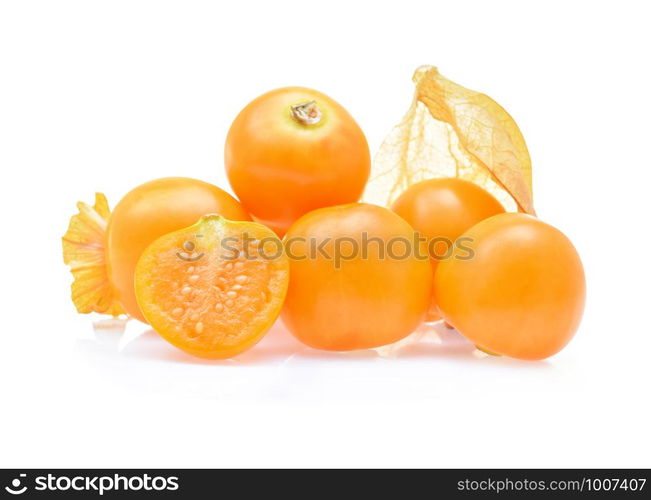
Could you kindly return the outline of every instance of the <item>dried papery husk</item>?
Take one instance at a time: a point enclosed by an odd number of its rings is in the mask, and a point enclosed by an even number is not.
[[[498,104],[486,95],[467,89],[445,78],[433,66],[422,66],[416,70],[413,79],[416,85],[415,95],[411,106],[401,123],[395,127],[384,141],[374,159],[371,175],[364,197],[365,201],[389,207],[407,187],[423,180],[440,177],[457,177],[474,182],[495,196],[507,210],[535,214],[532,196],[532,174],[530,157],[523,137],[513,118]]]
[[[64,263],[68,265],[74,278],[72,285],[72,300],[79,313],[89,313],[93,312],[110,315],[116,317],[125,313],[116,296],[109,279],[105,254],[106,232],[110,211],[106,197],[101,193],[95,193],[95,203],[92,207],[85,203],[79,201],[77,205],[79,213],[71,217],[68,229],[62,240]]]

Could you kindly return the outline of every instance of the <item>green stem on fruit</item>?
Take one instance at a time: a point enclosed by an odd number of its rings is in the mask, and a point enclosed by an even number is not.
[[[291,115],[296,121],[302,125],[313,125],[318,124],[321,120],[322,114],[316,104],[316,101],[307,101],[299,104],[291,105]]]

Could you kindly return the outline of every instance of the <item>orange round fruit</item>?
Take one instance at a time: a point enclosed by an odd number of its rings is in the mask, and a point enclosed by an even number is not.
[[[259,97],[245,107],[235,119],[228,133],[225,149],[225,162],[227,175],[234,191],[246,209],[253,217],[282,235],[296,219],[313,209],[358,201],[370,174],[370,155],[367,142],[363,132],[348,112],[333,99],[315,90],[298,87],[276,89]]]
[[[505,211],[502,205],[489,193],[474,183],[457,178],[435,178],[417,183],[411,186],[398,197],[392,206],[392,210],[402,217],[420,234],[427,239],[431,258],[432,269],[435,273],[439,260],[449,257],[453,250],[455,240],[467,230],[482,220]],[[440,318],[435,302],[433,301],[427,318],[432,320]]]
[[[110,216],[107,231],[106,253],[109,277],[119,301],[130,316],[145,321],[137,302],[134,287],[134,273],[138,259],[147,246],[160,236],[192,225],[203,215],[216,213],[233,220],[250,220],[249,216],[234,197],[214,185],[191,178],[174,177],[155,180],[139,186],[128,193],[116,206]]]
[[[514,213],[506,213],[491,217],[477,224],[464,234],[464,249],[458,249],[453,258],[440,262],[434,280],[435,298],[445,320],[480,348],[486,351],[526,360],[544,359],[560,351],[572,338],[580,323],[585,301],[585,277],[580,257],[569,239],[557,229],[532,216]]]
[[[230,358],[250,348],[262,338],[278,316],[287,289],[289,265],[280,240],[271,230],[258,223],[229,221],[218,215],[208,215],[192,226],[163,236],[148,246],[139,259],[135,275],[135,288],[140,309],[151,326],[167,341],[189,354],[210,359]]]
[[[338,351],[379,347],[402,339],[414,330],[423,320],[431,298],[432,276],[425,249],[414,250],[414,231],[408,223],[388,209],[370,204],[349,204],[316,210],[300,218],[287,232],[284,242],[290,265],[290,281],[284,309],[281,314],[284,322],[291,333],[304,343],[315,348]]]

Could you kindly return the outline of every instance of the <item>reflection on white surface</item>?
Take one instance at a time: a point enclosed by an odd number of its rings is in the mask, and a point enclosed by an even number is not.
[[[162,362],[219,365],[237,365],[241,366],[262,364],[273,365],[284,364],[297,357],[314,360],[359,360],[395,359],[425,356],[462,357],[466,354],[469,358],[475,350],[474,346],[452,329],[446,327],[440,322],[422,325],[408,337],[393,344],[374,349],[340,352],[311,349],[297,341],[286,329],[280,320],[276,322],[269,332],[256,346],[234,358],[226,360],[206,360],[189,355],[175,348],[162,339],[157,333],[148,326],[136,321],[107,320],[94,323],[95,339],[81,339],[78,343],[81,350],[92,352],[102,351],[107,355],[114,351],[115,356],[123,355],[130,358],[138,358]]]
[[[527,362],[492,356],[478,358],[474,346],[453,330],[445,327],[442,323],[424,324],[411,335],[398,343],[378,349],[347,352],[333,352],[316,350],[299,343],[278,321],[258,345],[233,359],[216,361],[195,358],[171,346],[147,326],[131,320],[122,333],[118,324],[114,330],[106,328],[96,331],[95,339],[77,340],[77,354],[100,376],[130,392],[159,393],[192,397],[245,400],[275,399],[308,402],[325,398],[337,400],[353,400],[418,399],[444,396],[455,397],[460,394],[490,397],[505,390],[517,390],[520,385],[528,391],[541,389],[561,374],[548,362]],[[537,377],[541,370],[548,371],[547,377]],[[492,371],[490,380],[481,372]]]

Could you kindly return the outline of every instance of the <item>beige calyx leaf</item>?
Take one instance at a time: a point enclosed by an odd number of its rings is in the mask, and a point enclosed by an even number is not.
[[[388,206],[407,188],[413,184],[428,179],[440,177],[458,177],[474,182],[492,194],[509,210],[535,214],[532,197],[532,174],[530,157],[523,137],[516,123],[505,110],[488,96],[465,88],[445,78],[433,66],[422,66],[416,70],[413,79],[416,85],[415,95],[411,106],[401,123],[395,127],[384,141],[375,157],[370,179],[364,197],[365,201]]]
[[[106,198],[102,193],[96,193],[94,207],[82,202],[78,202],[79,213],[71,217],[68,229],[62,240],[64,263],[68,265],[74,278],[72,285],[72,299],[79,313],[89,313],[94,312],[111,315],[115,317],[125,313],[117,298],[109,280],[105,254],[106,230],[110,212]]]

